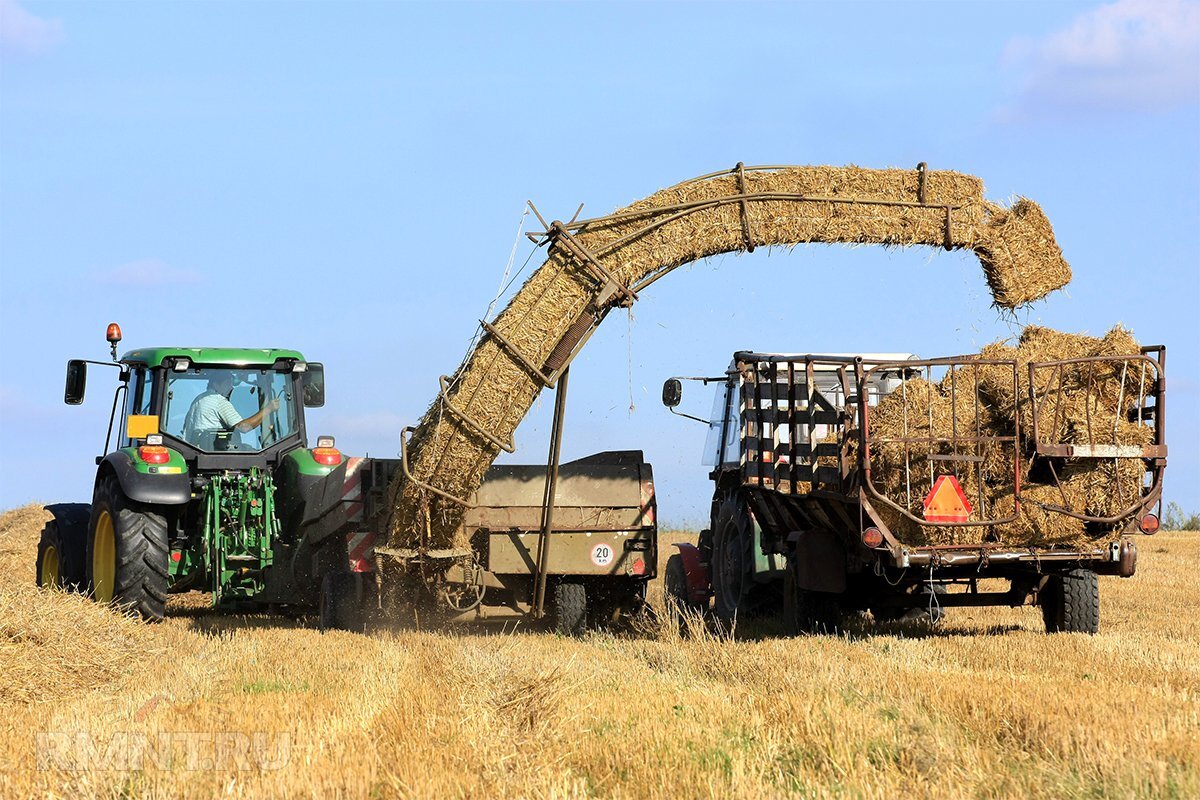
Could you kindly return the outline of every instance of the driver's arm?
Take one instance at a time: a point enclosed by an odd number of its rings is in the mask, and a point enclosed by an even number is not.
[[[260,425],[265,415],[275,410],[279,407],[279,399],[277,396],[262,406],[258,412],[234,425],[233,428],[240,432],[249,432]]]

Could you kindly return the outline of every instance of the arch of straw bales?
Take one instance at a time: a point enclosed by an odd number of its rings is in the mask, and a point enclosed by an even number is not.
[[[511,450],[512,435],[540,391],[553,382],[611,308],[633,303],[639,292],[676,267],[717,254],[808,243],[853,243],[969,249],[977,255],[997,306],[1010,309],[1037,300],[1071,280],[1048,220],[1036,203],[1022,198],[1008,208],[986,201],[980,178],[950,171],[908,170],[818,166],[744,167],[740,164],[732,170],[702,176],[665,189],[604,217],[548,225],[538,240],[549,245],[547,258],[495,319],[483,323],[481,336],[453,375],[443,379],[440,393],[414,430],[407,451],[411,477],[399,476],[390,488],[390,539],[393,546],[464,544],[452,541],[462,509],[452,499],[470,496],[502,449]]]

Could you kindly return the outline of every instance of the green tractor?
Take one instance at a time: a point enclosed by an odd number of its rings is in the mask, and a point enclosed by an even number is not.
[[[117,358],[120,328],[115,323],[107,330],[113,361],[70,360],[67,367],[65,403],[83,402],[88,364],[115,367],[118,377],[103,455],[98,456],[92,504],[54,504],[38,550],[38,585],[88,593],[98,602],[126,607],[148,621],[162,620],[169,593],[196,590],[210,593],[214,608],[305,608],[319,607],[332,586],[344,593],[373,566],[355,494],[357,459],[347,459],[335,447],[332,437],[321,437],[309,448],[304,410],[324,404],[323,368],[294,350],[160,347],[132,350]]]

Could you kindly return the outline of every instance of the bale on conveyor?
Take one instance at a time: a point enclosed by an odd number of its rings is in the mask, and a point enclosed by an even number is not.
[[[420,483],[457,498],[473,492],[544,386],[540,376],[552,373],[565,362],[584,335],[616,305],[633,299],[625,290],[605,295],[600,288],[612,279],[636,291],[677,266],[722,253],[816,242],[906,246],[919,245],[971,250],[979,257],[998,306],[1009,308],[1038,298],[1070,281],[1070,270],[1055,242],[1048,222],[1034,203],[1023,199],[1010,211],[985,200],[980,179],[955,172],[818,166],[745,169],[739,168],[678,184],[609,215],[556,228],[547,260],[530,277],[493,324],[507,345],[485,334],[449,380],[447,391],[430,406],[413,435],[409,453],[414,482],[398,477],[391,488],[391,541],[394,546],[410,546],[419,539],[434,547],[452,542],[462,510]]]

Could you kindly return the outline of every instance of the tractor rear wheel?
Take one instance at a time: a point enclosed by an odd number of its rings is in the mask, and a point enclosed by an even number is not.
[[[1099,605],[1099,587],[1096,573],[1088,569],[1078,568],[1069,570],[1059,575],[1051,575],[1041,593],[1040,602],[1047,633],[1066,632],[1076,632],[1094,634],[1098,631],[1100,610]]]
[[[554,609],[553,618],[555,631],[565,636],[582,636],[587,627],[587,594],[585,586],[581,583],[563,581],[554,584]]]
[[[87,538],[86,557],[86,575],[93,597],[98,603],[111,604],[130,609],[147,621],[160,621],[164,618],[169,579],[169,554],[168,531],[165,516],[127,498],[115,478],[110,477],[101,482],[95,493]]]
[[[756,611],[763,591],[752,579],[754,535],[753,525],[744,504],[737,495],[730,495],[721,505],[713,531],[711,566],[711,582],[714,600],[714,613],[724,623],[731,626],[739,615],[743,617]]]

